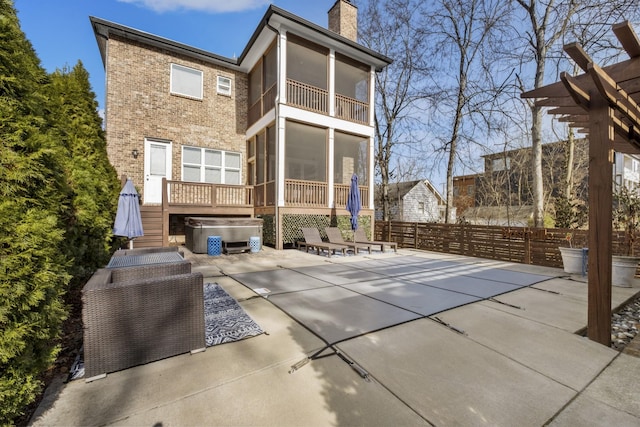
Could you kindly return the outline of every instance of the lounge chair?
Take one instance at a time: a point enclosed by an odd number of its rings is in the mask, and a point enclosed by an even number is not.
[[[191,273],[191,264],[187,261],[176,263],[97,270],[84,287],[82,292],[84,335],[84,360],[86,381],[97,379],[108,373],[183,353],[203,351],[206,347],[205,338],[203,280],[202,272]]]
[[[326,250],[329,257],[337,251],[341,252],[343,256],[346,255],[347,246],[334,244],[322,241],[319,231],[315,228],[301,228],[304,238],[304,242],[298,240],[298,249],[304,248],[307,253],[310,248],[315,249],[317,254],[319,255],[321,250]]]
[[[335,244],[345,245],[352,249],[357,254],[358,250],[366,249],[371,254],[371,245],[367,243],[349,242],[344,240],[341,232],[339,228],[335,227],[326,227],[325,230],[327,234],[330,243]]]
[[[363,229],[357,229],[354,233],[356,243],[367,243],[371,245],[380,245],[380,250],[384,253],[384,247],[387,246],[391,247],[397,253],[397,242],[385,241],[381,241],[369,240],[366,235]]]

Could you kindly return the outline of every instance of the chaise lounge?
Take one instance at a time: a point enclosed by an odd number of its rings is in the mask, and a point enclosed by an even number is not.
[[[354,242],[350,242],[343,240],[342,233],[338,227],[326,227],[325,230],[328,237],[330,243],[334,244],[345,245],[353,250],[357,254],[359,250],[367,250],[370,255],[371,251],[371,245],[367,243]]]
[[[304,248],[307,253],[311,249],[315,249],[317,254],[320,255],[320,251],[327,250],[327,256],[330,257],[338,251],[340,251],[344,257],[348,248],[347,246],[334,244],[323,241],[318,230],[315,228],[301,228],[302,234],[303,232],[304,241],[298,241],[297,244],[299,249]]]
[[[374,246],[376,245],[380,245],[380,249],[383,253],[385,250],[385,246],[388,246],[394,250],[394,252],[397,252],[397,242],[385,241],[381,241],[369,240],[366,235],[363,229],[356,229],[354,235],[356,243],[364,243],[369,244]]]

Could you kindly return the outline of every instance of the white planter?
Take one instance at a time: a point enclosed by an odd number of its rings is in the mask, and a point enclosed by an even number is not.
[[[579,248],[575,248],[559,247],[561,254],[563,262],[563,268],[566,273],[575,274],[582,274],[586,272],[586,253],[587,249]]]
[[[637,267],[640,261],[640,257],[620,256],[612,256],[612,285],[622,287],[632,287]]]

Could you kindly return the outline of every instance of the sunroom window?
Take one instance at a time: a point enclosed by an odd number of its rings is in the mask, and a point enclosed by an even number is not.
[[[292,80],[310,85],[324,90],[328,90],[328,51],[324,48],[290,35],[287,44],[287,78]]]
[[[335,70],[336,76],[336,93],[363,102],[368,102],[369,98],[369,87],[370,71],[365,65],[354,61],[340,54],[336,54]]]
[[[358,174],[358,182],[360,186],[364,186],[368,185],[368,177],[369,139],[366,137],[352,135],[336,131],[334,135],[334,182],[337,184],[350,184],[353,173]]]
[[[203,99],[203,73],[202,71],[176,64],[171,64],[171,85],[170,90],[172,94],[176,94],[198,99]]]
[[[182,171],[183,181],[228,184],[240,184],[240,153],[196,147],[183,147],[182,166]]]
[[[285,157],[286,161],[285,168],[285,178],[289,179],[326,182],[326,129],[306,125],[288,121],[286,124],[285,135]]]

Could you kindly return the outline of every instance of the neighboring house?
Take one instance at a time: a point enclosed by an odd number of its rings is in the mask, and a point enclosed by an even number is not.
[[[280,249],[300,237],[300,227],[328,222],[336,215],[348,215],[345,207],[352,174],[358,174],[362,203],[361,216],[373,225],[374,75],[390,63],[390,59],[357,43],[357,8],[347,0],[337,0],[329,12],[329,30],[272,5],[268,9],[239,58],[228,58],[138,30],[94,17],[90,18],[106,71],[106,98],[105,119],[108,156],[119,174],[131,178],[142,193],[142,210],[145,235],[138,245],[163,246],[169,244],[169,235],[180,234],[186,216],[256,216],[264,219],[263,241]]]
[[[531,223],[533,215],[532,201],[531,148],[524,148],[500,153],[495,153],[484,156],[484,173],[454,177],[454,205],[457,209],[458,219],[477,224],[503,225],[507,224],[527,226]],[[564,189],[564,178],[565,146],[562,141],[543,145],[543,175],[545,191],[554,196],[561,194]],[[623,185],[640,190],[640,156],[615,152],[613,167],[613,176],[615,185]],[[574,181],[576,197],[586,202],[587,198],[588,144],[587,139],[577,139],[574,155]],[[508,199],[511,202],[507,210]]]
[[[483,155],[484,173],[454,177],[454,204],[458,209],[458,220],[477,224],[519,224],[525,226],[531,222],[532,215],[533,195],[532,152],[530,147]],[[543,185],[547,200],[564,193],[565,183],[566,142],[561,141],[542,145],[542,155]],[[586,200],[588,185],[587,180],[588,148],[587,139],[576,139],[573,161],[573,177],[575,197]]]
[[[388,190],[389,200],[389,219],[393,221],[414,222],[443,222],[445,213],[446,201],[432,184],[427,180],[416,180],[389,184]],[[383,217],[382,206],[382,198],[378,186],[376,197],[376,219],[381,221]]]
[[[476,180],[482,175],[478,174],[471,175],[458,176],[453,178],[453,205],[456,209],[456,214],[458,218],[464,215],[467,209],[476,206],[475,198],[476,184]]]
[[[614,154],[613,173],[613,184],[618,186],[623,185],[630,189],[640,190],[640,157],[636,155],[615,152]]]

